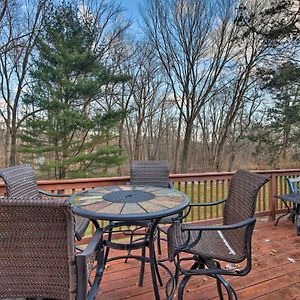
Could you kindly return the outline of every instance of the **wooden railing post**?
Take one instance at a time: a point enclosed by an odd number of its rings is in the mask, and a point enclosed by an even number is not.
[[[274,221],[276,217],[276,208],[275,204],[276,198],[273,196],[277,194],[277,174],[272,172],[271,175],[269,187],[269,200],[270,214],[269,219]]]

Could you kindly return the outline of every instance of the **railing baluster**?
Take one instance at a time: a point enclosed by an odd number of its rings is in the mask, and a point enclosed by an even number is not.
[[[218,200],[219,198],[219,181],[217,178],[216,183],[216,199],[214,200]],[[220,205],[216,206],[216,218],[219,218],[219,206]]]
[[[212,202],[213,200],[213,180],[210,180],[210,185],[209,183],[210,189],[210,193],[209,202]],[[210,217],[212,220],[213,216],[213,208],[214,207],[210,206]]]
[[[201,197],[202,199],[201,194],[201,183],[202,182],[198,181],[198,192],[197,199],[198,203],[201,203]],[[200,220],[202,219],[201,217],[201,213],[200,206],[197,207],[198,218],[196,219]]]
[[[207,182],[205,179],[204,184],[204,203],[208,202],[207,201]],[[207,207],[203,207],[204,211],[204,220],[208,219],[207,218]]]
[[[191,203],[195,203],[194,198],[194,181],[192,181],[191,184],[191,196],[190,200],[191,198]],[[195,221],[195,209],[192,209],[191,214],[191,219],[192,217],[191,221]]]

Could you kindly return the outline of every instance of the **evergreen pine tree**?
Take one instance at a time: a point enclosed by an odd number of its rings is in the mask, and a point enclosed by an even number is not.
[[[54,170],[56,178],[77,177],[99,175],[101,168],[105,169],[109,167],[121,165],[125,158],[119,155],[119,148],[109,141],[114,139],[115,128],[126,112],[117,110],[102,111],[100,104],[103,84],[127,80],[126,76],[117,76],[109,73],[102,63],[100,53],[95,46],[95,31],[90,28],[88,21],[83,19],[76,8],[69,4],[64,3],[51,9],[46,19],[45,29],[37,43],[38,57],[35,63],[35,68],[31,75],[33,82],[23,100],[26,105],[36,112],[27,121],[21,136],[22,144],[20,150],[30,157],[39,158],[42,170],[50,172]]]

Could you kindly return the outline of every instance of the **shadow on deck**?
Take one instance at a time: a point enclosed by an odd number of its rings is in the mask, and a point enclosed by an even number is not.
[[[247,276],[228,279],[236,290],[240,300],[247,299],[271,300],[282,299],[290,300],[295,299],[300,299],[300,236],[297,238],[295,226],[288,220],[282,220],[276,228],[273,222],[267,221],[267,219],[258,219],[253,238],[253,265],[252,270]],[[152,287],[149,267],[146,266],[145,278],[143,287],[138,287],[139,262],[130,259],[126,264],[123,259],[108,264],[104,274],[97,300],[117,300],[121,299],[144,300],[151,300],[155,298],[152,292]],[[218,299],[217,291],[214,280],[207,277],[200,276],[192,278],[186,288],[184,296],[184,300],[195,299],[203,300],[214,299]],[[168,276],[166,272],[162,270],[161,273],[164,283],[168,281]],[[166,299],[164,288],[160,291],[161,295],[161,299]],[[120,251],[112,251],[111,255],[120,254]],[[166,246],[164,246],[163,253],[166,254]],[[178,299],[176,293],[174,299]]]

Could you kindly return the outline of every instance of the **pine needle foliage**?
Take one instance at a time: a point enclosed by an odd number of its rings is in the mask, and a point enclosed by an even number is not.
[[[31,74],[32,83],[23,99],[27,109],[32,111],[32,116],[28,118],[20,136],[22,144],[19,150],[28,158],[34,158],[40,165],[41,170],[57,178],[67,178],[93,176],[103,174],[109,167],[118,166],[123,163],[126,157],[120,156],[120,149],[114,145],[117,124],[125,117],[126,112],[121,110],[104,110],[101,104],[101,97],[104,85],[121,82],[128,80],[127,76],[111,74],[101,62],[102,50],[97,48],[95,30],[91,27],[91,23],[82,16],[77,8],[70,4],[63,3],[55,7],[50,8],[46,20],[44,30],[37,43],[37,57],[35,61],[35,67]]]

